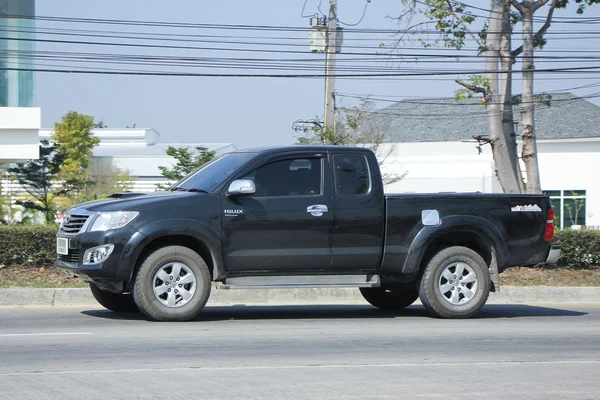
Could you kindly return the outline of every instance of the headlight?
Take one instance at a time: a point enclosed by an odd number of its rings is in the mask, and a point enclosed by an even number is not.
[[[125,226],[133,220],[140,212],[134,212],[120,211],[118,212],[111,212],[99,213],[94,222],[89,230],[92,231],[105,231],[113,229],[117,229],[121,228]]]
[[[114,244],[108,244],[106,245],[96,246],[85,251],[83,261],[84,264],[97,264],[105,261],[111,254],[114,248]]]

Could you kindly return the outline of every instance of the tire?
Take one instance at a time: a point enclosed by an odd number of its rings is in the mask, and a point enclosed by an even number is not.
[[[470,318],[477,314],[486,302],[490,293],[491,283],[488,266],[479,254],[469,248],[456,246],[443,249],[433,256],[425,268],[419,287],[419,296],[423,304],[432,315],[443,318]]]
[[[400,286],[392,288],[360,288],[360,291],[365,300],[374,306],[384,310],[401,310],[413,304],[419,298],[419,293],[417,288],[404,286],[405,287]]]
[[[104,307],[112,311],[120,313],[140,312],[133,298],[133,294],[122,294],[114,293],[100,289],[96,284],[90,282],[90,289],[95,299]]]
[[[143,262],[135,278],[133,297],[141,312],[151,319],[159,321],[187,321],[196,317],[206,304],[211,291],[211,278],[209,270],[204,260],[195,252],[187,247],[179,246],[168,246],[159,249],[150,254]]]

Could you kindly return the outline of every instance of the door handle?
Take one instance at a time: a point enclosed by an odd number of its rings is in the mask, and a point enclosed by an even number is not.
[[[322,216],[324,212],[328,212],[328,207],[325,205],[312,205],[307,207],[307,212],[312,214],[314,216]]]

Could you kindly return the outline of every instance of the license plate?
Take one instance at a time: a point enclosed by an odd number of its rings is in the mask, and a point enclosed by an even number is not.
[[[69,240],[65,238],[57,238],[57,253],[63,255],[68,255],[69,244]]]

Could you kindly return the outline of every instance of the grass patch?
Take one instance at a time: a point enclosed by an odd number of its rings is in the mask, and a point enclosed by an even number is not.
[[[575,286],[600,287],[600,268],[585,270],[576,270],[564,268],[538,268],[517,267],[508,269],[500,275],[501,286]],[[0,265],[0,288],[79,288],[88,286],[82,279],[62,273],[54,266],[47,267],[25,266],[4,266]]]
[[[56,267],[18,266],[5,266],[0,268],[0,288],[21,288],[25,287],[34,288],[80,288],[89,286],[82,279],[71,276],[59,271]]]
[[[584,270],[578,270],[563,268],[538,268],[514,267],[506,270],[500,274],[500,282],[501,286],[576,286],[587,287],[600,286],[600,268]]]

